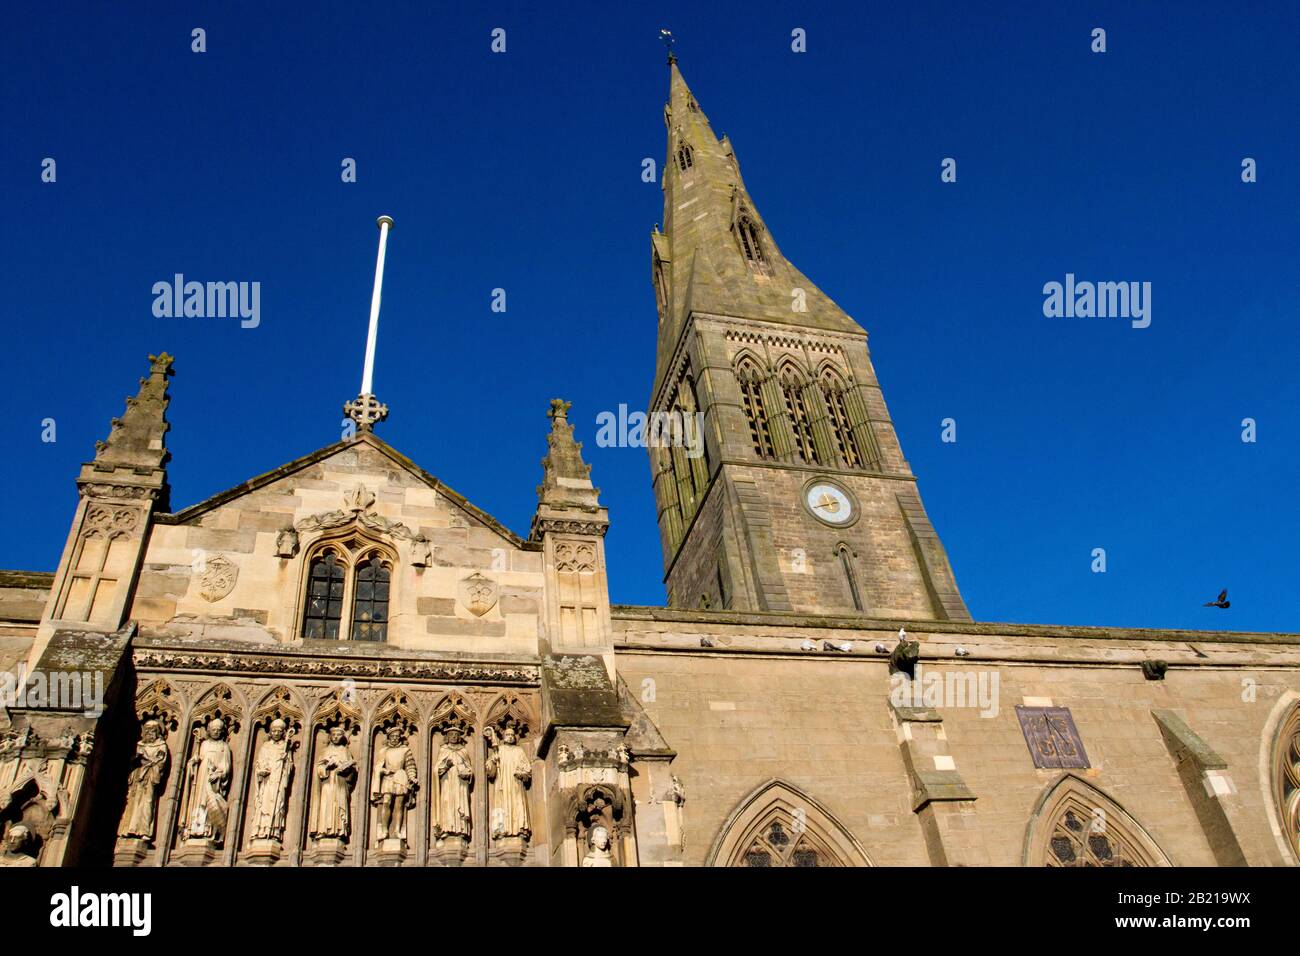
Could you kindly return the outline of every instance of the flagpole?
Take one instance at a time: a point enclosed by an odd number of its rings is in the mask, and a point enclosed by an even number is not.
[[[380,235],[369,322],[363,376],[360,392],[364,395],[373,395],[373,372],[377,338],[378,321],[380,309],[387,240],[389,232],[394,223],[391,217],[384,215],[377,218],[377,225],[380,231]]]
[[[390,216],[382,215],[376,221],[380,234],[360,395],[355,399],[343,405],[343,412],[354,422],[357,431],[370,433],[374,424],[387,418],[389,408],[376,399],[373,393],[373,376],[382,288],[388,235],[394,221]]]

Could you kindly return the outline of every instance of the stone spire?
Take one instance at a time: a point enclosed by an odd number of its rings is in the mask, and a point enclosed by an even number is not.
[[[662,183],[664,194],[664,229],[652,232],[652,261],[660,310],[660,323],[655,391],[691,313],[706,313],[777,322],[811,329],[862,334],[864,330],[783,256],[744,183],[733,147],[727,137],[717,138],[673,57],[670,61],[670,100],[664,111],[668,148]]]
[[[103,494],[107,485],[128,491],[128,497],[150,497],[159,502],[159,507],[166,509],[168,490],[165,467],[171,456],[165,446],[165,436],[170,427],[165,417],[169,402],[168,380],[173,374],[173,358],[165,352],[157,356],[149,355],[150,375],[140,379],[138,394],[126,399],[126,409],[122,416],[113,419],[107,440],[96,442],[95,460],[83,464],[78,481],[83,493]]]
[[[581,444],[573,440],[574,429],[567,419],[569,403],[555,398],[548,413],[552,424],[547,453],[542,460],[544,481],[537,487],[539,502],[532,523],[530,540],[541,543],[546,584],[546,645],[549,651],[600,654],[611,678],[614,674],[613,647],[603,538],[609,527],[608,511],[599,505],[599,492],[590,481],[590,468],[581,457]]]
[[[571,403],[560,399],[553,399],[547,415],[553,425],[547,439],[548,451],[541,461],[543,468],[543,482],[537,488],[539,500],[538,516],[534,518],[533,535],[537,536],[539,520],[544,516],[571,512],[577,517],[589,516],[593,520],[608,524],[607,511],[599,505],[599,490],[593,486],[590,477],[590,466],[584,462],[581,453],[582,445],[574,440],[574,430],[566,416]]]

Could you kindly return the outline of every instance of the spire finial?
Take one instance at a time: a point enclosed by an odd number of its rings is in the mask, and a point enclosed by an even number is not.
[[[659,32],[659,40],[664,43],[668,54],[667,61],[670,66],[676,63],[677,59],[673,51],[673,47],[675,40],[670,30],[661,28]]]
[[[373,373],[382,286],[388,234],[394,223],[391,217],[384,215],[379,217],[376,222],[380,235],[361,388],[359,396],[343,406],[344,413],[355,421],[360,431],[371,431],[374,423],[387,419],[388,407],[380,402],[373,395]]]

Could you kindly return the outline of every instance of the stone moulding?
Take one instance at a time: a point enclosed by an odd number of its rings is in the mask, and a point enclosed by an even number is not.
[[[232,674],[269,674],[293,676],[422,681],[430,680],[469,683],[536,685],[540,680],[539,668],[534,665],[513,665],[486,663],[433,662],[403,660],[359,660],[261,654],[207,653],[168,649],[138,648],[133,651],[135,668],[144,672],[216,672]]]
[[[539,518],[536,523],[536,535],[552,532],[604,537],[607,532],[609,526],[607,521],[546,518]]]

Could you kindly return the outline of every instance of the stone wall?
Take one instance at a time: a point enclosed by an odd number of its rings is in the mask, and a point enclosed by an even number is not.
[[[401,528],[393,535],[379,531],[367,537],[396,557],[390,595],[389,645],[457,651],[482,651],[486,645],[503,652],[535,653],[543,610],[542,553],[468,511],[448,490],[438,491],[369,444],[359,443],[207,508],[202,504],[153,525],[130,614],[145,635],[278,642],[300,640],[308,560],[316,543],[351,534],[356,524],[346,521],[336,528],[314,528],[318,517],[349,513],[348,495],[359,487],[374,501],[362,513]],[[204,572],[215,561],[234,565],[234,582],[224,594],[204,589]],[[465,581],[486,579],[489,608],[466,602]],[[298,541],[290,557],[280,553],[280,531],[297,524]],[[412,537],[427,540],[427,560],[421,565],[421,544]]]
[[[1215,865],[1227,861],[1226,840],[1252,865],[1295,864],[1281,831],[1273,790],[1277,727],[1300,700],[1300,635],[1240,635],[1199,632],[810,618],[781,615],[716,615],[617,606],[614,611],[618,673],[640,695],[645,712],[677,753],[672,769],[686,785],[684,862],[701,865],[746,797],[775,777],[814,801],[847,830],[876,865],[924,865],[942,861],[1021,865],[1028,832],[1049,791],[1069,773],[1115,802],[1114,818],[1127,813],[1174,865]],[[1037,769],[1017,718],[1016,705],[1068,707],[1087,753],[1086,769]],[[1154,713],[1173,712],[1224,766],[1202,773],[1162,728]],[[891,675],[890,655],[904,623],[921,645],[917,680]],[[1147,679],[1141,663],[1160,660],[1168,664],[1162,680]],[[933,730],[932,745],[918,757],[914,747],[922,725]],[[937,676],[951,688],[927,698]],[[965,701],[952,697],[958,683],[970,693]],[[975,687],[982,678],[989,695],[982,702]]]

